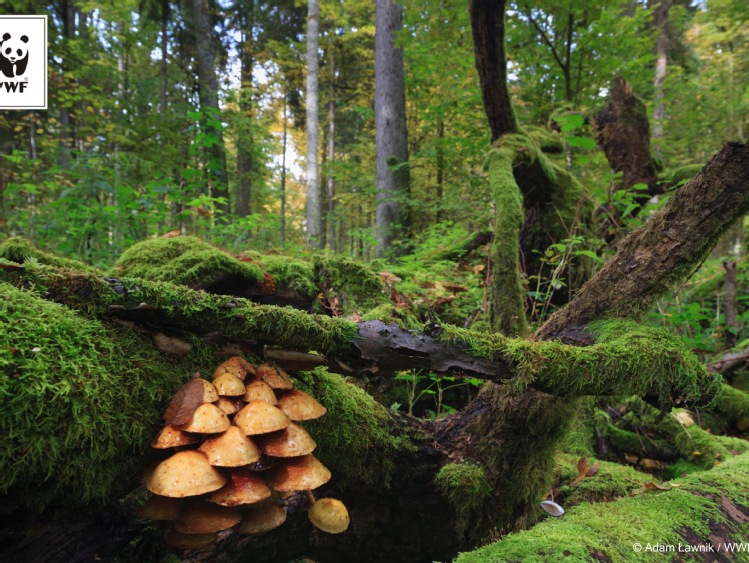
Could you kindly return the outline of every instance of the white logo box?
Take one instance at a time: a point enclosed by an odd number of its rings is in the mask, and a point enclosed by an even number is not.
[[[48,31],[46,15],[0,15],[0,109],[18,110],[23,109],[48,109]]]

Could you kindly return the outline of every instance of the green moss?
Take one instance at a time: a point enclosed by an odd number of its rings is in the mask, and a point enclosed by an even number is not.
[[[529,331],[525,315],[525,296],[520,274],[520,266],[518,245],[520,229],[524,222],[523,199],[513,174],[513,162],[515,151],[508,146],[490,151],[487,158],[487,169],[496,207],[494,234],[491,251],[492,300],[491,304],[492,324],[495,331],[510,336],[524,336]]]
[[[277,286],[287,286],[297,291],[304,296],[313,297],[320,290],[316,280],[314,267],[312,263],[292,257],[277,255],[262,254],[253,251],[249,251],[244,254],[250,257],[272,276]]]
[[[230,276],[247,285],[253,285],[263,277],[263,270],[255,264],[242,262],[196,237],[177,237],[166,239],[162,238],[150,239],[131,246],[118,259],[113,269],[113,275],[138,278],[155,281],[167,281],[196,288],[206,288]]]
[[[679,340],[660,329],[622,320],[592,322],[587,328],[597,343],[586,347],[571,346],[556,342],[506,338],[500,335],[485,335],[445,325],[440,338],[464,348],[472,355],[490,359],[505,358],[510,364],[510,372],[517,375],[516,382],[517,386],[531,386],[562,396],[603,395],[623,395],[654,396],[667,406],[675,397],[690,400],[712,396],[717,391],[718,379],[707,372],[702,364]]]
[[[440,492],[445,495],[456,513],[455,524],[458,534],[462,536],[467,525],[467,517],[472,510],[479,508],[492,492],[492,486],[483,467],[477,463],[467,462],[448,464],[442,467],[435,477],[435,485]]]
[[[397,308],[391,303],[387,303],[374,308],[370,310],[361,317],[362,321],[380,320],[387,324],[396,324],[407,330],[418,330],[423,328],[423,324],[413,313],[409,308]]]
[[[199,340],[193,340],[194,352],[179,361],[163,359],[147,338],[127,329],[111,327],[5,283],[0,283],[0,392],[3,404],[0,414],[0,427],[4,428],[0,442],[0,488],[15,502],[37,507],[47,503],[91,506],[113,498],[136,485],[143,462],[142,455],[152,437],[163,406],[170,395],[197,369],[204,367],[209,356]]]
[[[356,311],[363,312],[388,302],[388,300],[383,292],[383,285],[377,274],[366,265],[344,257],[330,257],[314,256],[313,261],[314,271],[318,286],[328,293],[327,297],[338,297],[343,314],[347,315]]]
[[[741,425],[749,424],[749,394],[724,383],[721,386],[720,391],[707,407],[713,411],[723,420],[728,424],[734,426],[737,422]]]
[[[63,268],[67,268],[90,272],[97,272],[97,269],[80,261],[61,257],[41,251],[35,247],[28,241],[20,237],[9,237],[0,244],[0,258],[13,262],[21,264],[30,259],[35,259],[38,263]]]
[[[561,454],[556,456],[556,467],[560,482],[558,501],[567,509],[573,506],[586,502],[608,502],[614,499],[626,496],[642,487],[646,482],[658,482],[652,475],[639,472],[632,467],[605,461],[598,461],[593,457],[588,458],[589,465],[598,464],[598,470],[593,476],[587,477],[576,483],[574,481],[578,475],[577,463],[581,456]]]
[[[593,410],[591,402],[589,400],[578,412],[571,423],[568,431],[564,438],[558,445],[558,449],[565,453],[591,457],[594,457],[593,444]]]
[[[680,459],[669,465],[664,472],[664,477],[667,479],[681,479],[691,474],[706,471],[706,468],[696,464],[687,461],[683,459]]]
[[[376,489],[389,486],[394,466],[394,460],[400,451],[414,451],[411,437],[401,434],[386,409],[363,390],[348,382],[340,376],[329,372],[323,367],[310,372],[302,372],[299,376],[297,387],[313,396],[327,408],[327,415],[304,424],[319,445],[315,453],[333,472],[334,478],[342,484],[354,484],[362,488]]]
[[[460,563],[476,563],[506,561],[541,562],[552,561],[592,561],[594,551],[615,563],[637,560],[670,561],[675,554],[661,554],[643,551],[640,555],[633,551],[633,544],[640,543],[644,549],[649,544],[687,545],[691,542],[687,537],[688,529],[706,545],[717,524],[728,521],[726,515],[708,495],[725,496],[736,506],[749,506],[749,456],[740,456],[711,471],[699,473],[684,480],[680,479],[681,487],[666,491],[648,492],[608,503],[584,504],[574,507],[560,519],[548,519],[530,530],[509,535],[500,541],[472,552],[462,554],[455,560]],[[720,535],[729,541],[742,541],[746,534],[746,524],[729,524]]]

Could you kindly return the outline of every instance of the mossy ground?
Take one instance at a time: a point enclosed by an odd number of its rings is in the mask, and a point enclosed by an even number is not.
[[[686,479],[678,479],[680,487],[665,491],[647,491],[630,498],[626,498],[608,503],[582,504],[571,509],[560,519],[550,518],[527,531],[509,535],[500,541],[468,553],[461,554],[455,561],[459,563],[475,563],[507,561],[537,562],[558,561],[592,561],[594,551],[615,563],[637,560],[671,561],[674,554],[661,554],[654,552],[634,553],[633,544],[640,543],[644,548],[649,544],[688,545],[685,529],[690,530],[700,539],[700,543],[707,544],[716,523],[728,522],[727,515],[706,495],[725,496],[736,506],[749,507],[749,456],[740,456],[711,471],[698,473]],[[745,539],[748,529],[745,523],[726,523],[734,541]]]

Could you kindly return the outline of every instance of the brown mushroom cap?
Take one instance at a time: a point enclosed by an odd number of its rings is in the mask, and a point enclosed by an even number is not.
[[[288,426],[289,420],[285,414],[273,405],[263,401],[252,401],[237,413],[234,418],[234,424],[242,429],[245,434],[250,435],[264,434],[284,429]]]
[[[194,496],[213,491],[222,487],[226,482],[226,478],[209,464],[207,457],[201,452],[194,450],[186,450],[177,453],[160,463],[147,477],[145,481],[146,488],[157,495],[172,497],[178,497]]]
[[[301,457],[285,459],[269,471],[267,482],[271,488],[277,491],[298,491],[315,489],[328,481],[331,477],[331,472],[319,461],[313,455],[309,454]]]
[[[244,395],[245,391],[245,386],[241,379],[231,373],[225,372],[216,377],[213,382],[213,386],[217,389],[219,396],[235,396],[235,397]]]
[[[265,381],[258,379],[246,385],[243,400],[249,402],[258,400],[266,402],[273,405],[277,405],[279,402],[273,390]]]
[[[350,523],[348,512],[344,504],[340,500],[329,498],[321,498],[314,502],[308,513],[310,521],[318,528],[326,532],[334,534],[340,533],[346,530]]]
[[[248,373],[254,373],[254,370],[250,364],[240,356],[233,356],[220,364],[214,372],[213,377],[215,379],[223,373],[229,373],[237,377],[241,380],[244,380]]]
[[[163,449],[197,443],[200,439],[196,436],[188,433],[173,425],[165,426],[151,445],[151,447],[158,449]]]
[[[293,389],[279,398],[279,408],[288,416],[290,420],[296,421],[316,419],[327,413],[326,408],[311,396],[297,389]]]
[[[170,528],[164,535],[164,540],[166,544],[176,549],[193,549],[207,546],[215,543],[218,539],[218,533],[196,534],[185,534]]]
[[[218,408],[228,415],[234,414],[240,410],[244,407],[246,403],[239,398],[219,397],[218,401],[215,403]]]
[[[157,521],[175,520],[178,518],[184,502],[183,498],[173,498],[157,495],[153,495],[143,504],[138,513],[140,518]]]
[[[201,534],[221,531],[229,528],[235,525],[241,521],[242,515],[238,509],[222,506],[204,501],[205,500],[199,500],[185,506],[182,511],[175,525],[176,531],[188,534]]]
[[[240,468],[231,470],[229,475],[230,481],[222,488],[207,497],[207,501],[224,506],[234,506],[259,502],[271,496],[271,491],[260,477],[254,473],[245,469]]]
[[[260,456],[258,449],[255,445],[239,427],[235,426],[230,426],[224,433],[217,437],[206,440],[198,449],[206,455],[211,465],[215,466],[236,467],[253,463],[259,460]]]
[[[204,433],[217,433],[224,432],[230,427],[231,423],[225,413],[215,405],[211,403],[204,403],[196,409],[190,422],[182,427],[182,430],[189,432]]]
[[[243,534],[257,534],[271,530],[281,525],[286,519],[286,513],[283,508],[275,504],[270,504],[259,507],[254,507],[246,511],[236,532]]]
[[[259,365],[256,369],[256,376],[264,381],[274,389],[281,389],[288,390],[293,389],[294,386],[291,378],[285,371],[278,367],[267,363]]]
[[[295,457],[305,455],[310,453],[316,448],[316,443],[305,429],[293,423],[290,423],[286,429],[270,434],[264,435],[258,438],[260,446],[264,454],[275,457]]]

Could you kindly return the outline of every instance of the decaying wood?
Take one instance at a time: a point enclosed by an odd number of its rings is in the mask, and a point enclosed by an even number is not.
[[[749,145],[742,143],[727,143],[707,164],[699,175],[672,195],[668,203],[643,226],[630,234],[618,245],[617,252],[590,281],[586,283],[566,308],[555,313],[535,334],[536,339],[554,339],[570,326],[584,326],[594,319],[611,318],[627,318],[638,319],[651,308],[657,298],[686,280],[703,262],[720,236],[736,221],[749,211]]]

